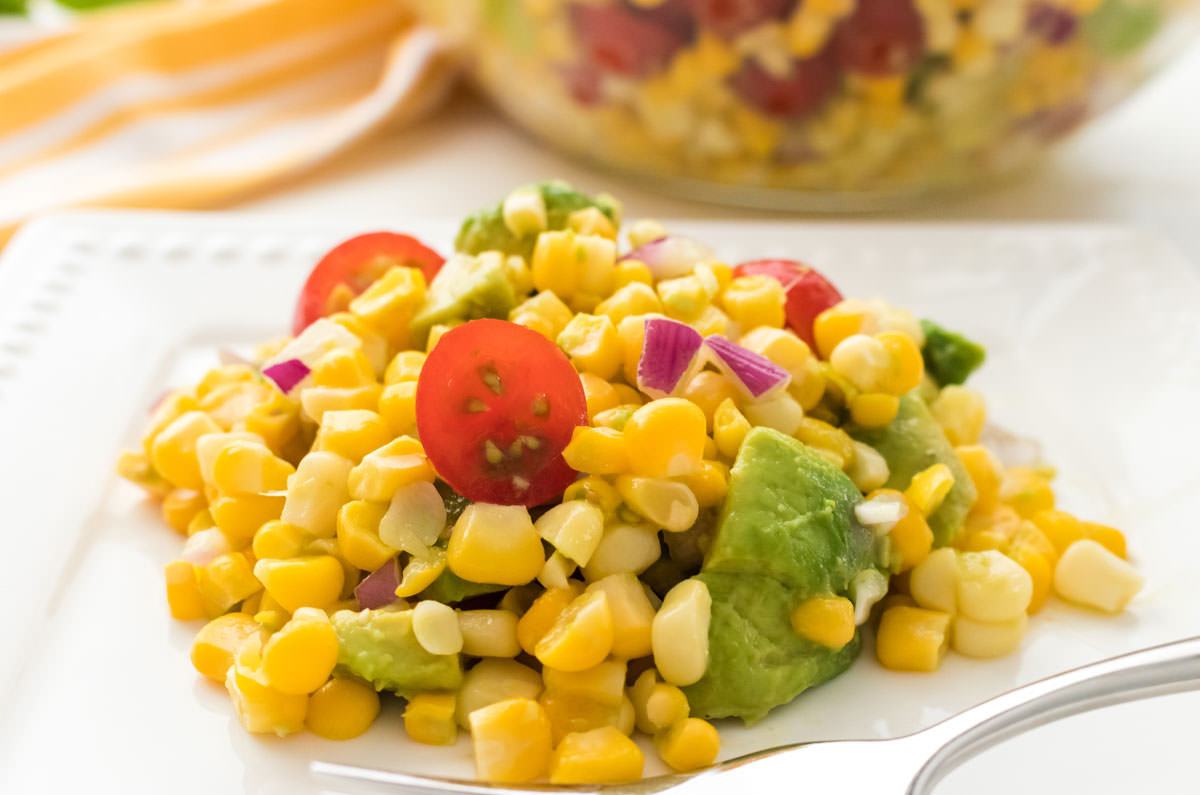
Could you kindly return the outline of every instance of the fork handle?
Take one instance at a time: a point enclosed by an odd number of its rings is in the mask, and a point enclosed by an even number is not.
[[[913,736],[930,740],[934,745],[927,762],[914,779],[908,795],[926,795],[941,778],[971,756],[1018,734],[1059,719],[1103,707],[1145,698],[1200,689],[1200,637],[1194,637],[1141,650],[1067,671],[1010,691],[958,714]]]

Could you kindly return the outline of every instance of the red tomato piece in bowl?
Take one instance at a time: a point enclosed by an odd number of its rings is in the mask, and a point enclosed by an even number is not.
[[[438,253],[411,236],[389,232],[376,232],[357,236],[343,242],[327,253],[310,273],[299,296],[293,320],[293,334],[297,335],[315,320],[345,310],[353,298],[363,292],[380,276],[393,266],[415,267],[421,270],[427,283],[438,273],[444,261]]]
[[[771,259],[746,262],[734,268],[734,276],[767,275],[779,281],[785,289],[785,313],[788,326],[815,351],[816,350],[813,328],[814,321],[821,312],[843,300],[841,293],[819,272],[800,262],[781,259]]]
[[[587,424],[586,403],[579,375],[566,357],[553,343],[530,329],[502,320],[480,319],[445,332],[427,358],[418,381],[416,407],[418,431],[426,453],[437,472],[456,492],[472,500],[499,504],[537,506],[558,496],[577,476],[561,456],[576,426]]]

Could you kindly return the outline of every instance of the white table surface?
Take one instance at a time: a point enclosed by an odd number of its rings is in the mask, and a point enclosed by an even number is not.
[[[460,216],[522,182],[557,175],[590,190],[608,189],[624,201],[627,215],[669,218],[760,217],[764,214],[671,199],[565,158],[509,126],[476,97],[460,93],[433,119],[413,129],[386,135],[307,176],[287,190],[247,201],[241,208],[253,213],[308,213],[376,217],[387,213],[402,229],[405,217]],[[1037,170],[1012,184],[901,215],[914,220],[1101,220],[1130,222],[1160,231],[1200,264],[1200,104],[1196,100],[1200,79],[1200,46],[1195,46],[1108,117],[1102,117],[1052,154]],[[950,775],[938,789],[939,795],[1065,795],[1069,793],[1116,795],[1154,790],[1159,795],[1200,792],[1200,767],[1195,752],[1195,735],[1185,736],[1159,727],[1189,725],[1200,712],[1200,694],[1189,694],[1123,706],[1063,721],[1002,745]]]

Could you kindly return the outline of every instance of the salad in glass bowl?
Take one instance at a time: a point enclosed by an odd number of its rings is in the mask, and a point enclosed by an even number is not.
[[[708,200],[822,211],[900,207],[912,196],[996,179],[1033,162],[1048,147],[1123,97],[1197,29],[1197,5],[1191,0],[523,0],[441,0],[421,5],[459,47],[477,84],[506,114],[540,137],[592,161],[651,178],[654,185]]]
[[[404,233],[378,232],[350,239],[329,252],[306,278],[289,335],[168,394],[154,409],[140,447],[121,456],[119,472],[161,503],[163,520],[186,540],[165,569],[165,596],[174,619],[198,622],[190,658],[198,673],[224,687],[246,732],[349,740],[368,730],[385,700],[402,699],[406,733],[417,743],[452,744],[468,732],[479,778],[499,782],[601,783],[637,780],[644,766],[643,734],[670,769],[690,772],[717,760],[720,719],[755,721],[848,669],[872,630],[877,663],[898,671],[933,673],[949,651],[984,660],[1017,651],[1029,620],[1052,595],[1088,608],[1119,613],[1142,587],[1119,530],[1056,509],[1052,469],[1039,460],[1004,461],[986,437],[984,398],[964,383],[986,356],[978,343],[880,299],[845,298],[822,273],[796,260],[727,263],[700,241],[672,235],[654,220],[623,225],[618,202],[552,182],[524,187],[464,220],[449,258]]]

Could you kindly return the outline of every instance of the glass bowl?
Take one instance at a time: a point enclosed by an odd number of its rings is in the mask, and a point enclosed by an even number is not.
[[[918,196],[989,182],[1025,167],[1053,144],[1122,98],[1198,29],[1198,0],[559,0],[429,0],[422,8],[461,51],[475,82],[512,120],[562,149],[696,199],[824,212],[895,208]]]

